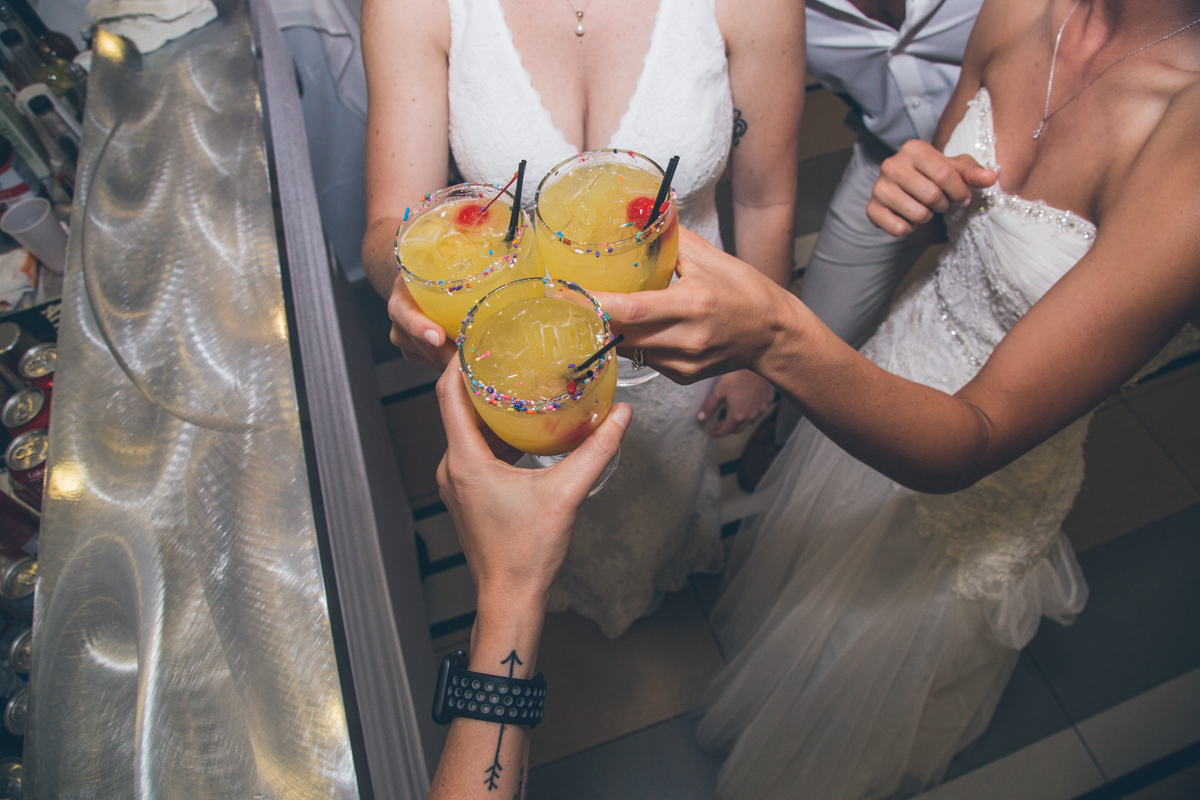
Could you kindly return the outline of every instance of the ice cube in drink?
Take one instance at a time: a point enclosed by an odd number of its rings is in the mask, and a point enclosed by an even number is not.
[[[609,341],[610,335],[604,314],[587,293],[564,282],[530,279],[507,285],[484,298],[464,322],[459,342],[461,367],[472,399],[482,419],[502,440],[528,453],[545,456],[559,455],[575,449],[605,419],[613,403],[616,371],[612,352],[580,373],[575,370]]]
[[[667,288],[673,275],[678,249],[678,228],[673,194],[664,201],[664,207],[654,222],[647,225],[664,173],[652,160],[630,151],[602,150],[579,154],[561,163],[544,178],[536,194],[535,229],[547,271],[553,277],[573,281],[589,290],[627,292]]]
[[[395,253],[406,285],[422,312],[444,329],[449,340],[457,336],[462,320],[476,301],[495,288],[521,278],[542,276],[544,272],[537,256],[536,243],[524,211],[519,212],[516,233],[511,242],[506,240],[511,214],[511,196],[506,193],[484,210],[488,204],[501,190],[490,185],[462,184],[431,195],[415,208],[409,210],[397,234]]]

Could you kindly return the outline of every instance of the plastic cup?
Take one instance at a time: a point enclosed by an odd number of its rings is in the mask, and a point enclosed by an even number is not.
[[[0,230],[10,235],[25,249],[31,253],[50,270],[61,275],[65,272],[67,235],[52,213],[51,205],[45,198],[27,198],[10,207],[0,218]]]

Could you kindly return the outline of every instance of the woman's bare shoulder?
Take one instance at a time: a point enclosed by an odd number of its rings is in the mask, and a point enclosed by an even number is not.
[[[788,0],[760,0],[755,4],[753,13],[747,13],[746,4],[740,0],[716,0],[716,18],[728,51],[767,47],[773,50],[802,46],[804,42],[804,4]]]
[[[451,27],[448,0],[362,0],[361,27],[365,47],[370,48],[369,42],[373,42],[382,50],[395,51],[402,44],[409,47],[416,45],[435,48],[443,53],[449,52]]]
[[[1050,16],[1054,13],[1055,6],[1062,0],[984,0],[972,31],[967,57],[975,56],[976,60],[985,61],[998,50],[1017,43],[1030,34]]]

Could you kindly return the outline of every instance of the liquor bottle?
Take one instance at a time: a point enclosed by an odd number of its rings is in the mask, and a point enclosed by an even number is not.
[[[45,56],[30,45],[19,31],[11,28],[0,32],[0,42],[9,53],[5,65],[13,82],[22,88],[34,83],[44,83],[54,95],[64,100],[70,107],[76,118],[81,120],[86,90],[86,77],[78,67],[60,58]]]
[[[48,29],[38,14],[26,0],[3,0],[0,4],[0,21],[10,28],[15,28],[43,50],[46,55],[70,61],[78,55],[78,51],[71,39],[65,34]]]
[[[34,94],[26,103],[38,132],[49,155],[55,179],[69,195],[73,196],[75,180],[79,138],[60,116],[50,98],[44,94]]]

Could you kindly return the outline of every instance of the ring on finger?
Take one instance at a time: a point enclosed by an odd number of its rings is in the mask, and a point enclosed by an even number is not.
[[[640,348],[636,348],[632,360],[633,369],[638,370],[645,366],[645,357],[644,350]]]

